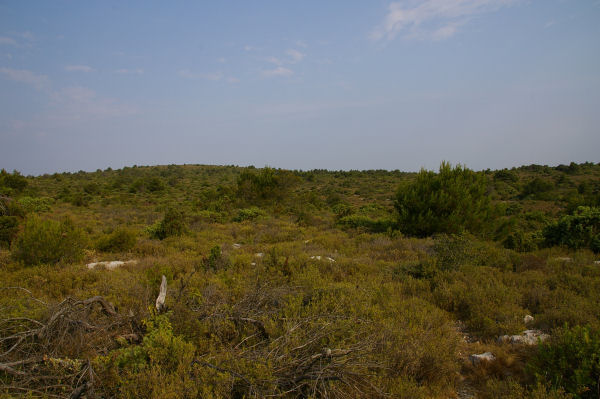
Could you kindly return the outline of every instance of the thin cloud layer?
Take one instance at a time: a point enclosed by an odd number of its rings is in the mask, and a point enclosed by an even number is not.
[[[264,70],[262,72],[263,76],[269,77],[280,76],[285,77],[293,75],[293,71],[287,68],[280,66],[274,69]]]
[[[424,0],[416,1],[412,0],[391,3],[388,8],[388,12],[382,23],[373,30],[370,36],[373,40],[392,39],[399,35],[409,39],[443,40],[454,35],[460,27],[476,16],[497,11],[502,8],[515,4],[521,0]]]
[[[120,74],[129,74],[140,75],[144,74],[144,69],[140,68],[132,69],[123,68],[121,69],[117,69],[115,72],[115,73]]]
[[[69,65],[65,67],[65,70],[69,72],[83,72],[87,73],[95,71],[95,69],[89,66],[85,65]]]
[[[11,80],[29,85],[39,90],[43,88],[48,84],[48,77],[45,75],[38,75],[31,71],[22,69],[0,68],[0,73],[4,74],[8,78]]]
[[[16,46],[17,44],[17,42],[13,39],[8,37],[0,36],[0,45],[7,45]]]

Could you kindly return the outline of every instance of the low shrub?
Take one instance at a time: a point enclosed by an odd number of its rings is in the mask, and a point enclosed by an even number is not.
[[[8,247],[16,235],[18,230],[19,221],[17,217],[13,216],[0,216],[0,246],[4,246]]]
[[[596,207],[580,207],[571,215],[567,215],[546,227],[543,232],[546,244],[550,246],[557,245],[563,245],[573,249],[588,248],[596,253],[600,253],[600,208]]]
[[[98,241],[96,247],[100,250],[106,252],[123,252],[131,250],[135,245],[137,241],[137,235],[132,231],[127,229],[119,228],[111,233],[103,236]]]
[[[540,343],[537,352],[528,365],[528,370],[539,382],[548,384],[554,388],[563,388],[568,392],[574,394],[576,398],[597,398],[600,394],[600,388],[597,383],[600,379],[600,334],[591,332],[587,327],[576,326],[570,329],[566,324],[562,329],[557,330],[551,341],[546,343]]]
[[[251,207],[249,208],[244,208],[239,210],[237,214],[233,219],[234,222],[241,222],[247,220],[253,220],[257,218],[266,214],[264,211],[257,207]]]
[[[183,211],[173,208],[169,208],[165,214],[162,220],[149,227],[148,231],[151,237],[162,240],[171,236],[179,236],[183,234],[187,231],[187,224],[185,215]]]
[[[75,226],[71,220],[67,218],[60,222],[51,220],[43,220],[35,216],[29,218],[26,222],[23,232],[17,237],[14,243],[13,257],[27,265],[33,265],[45,263],[56,263],[60,261],[67,262],[74,262],[80,260],[83,256],[83,251],[86,246],[87,241],[83,231]]]

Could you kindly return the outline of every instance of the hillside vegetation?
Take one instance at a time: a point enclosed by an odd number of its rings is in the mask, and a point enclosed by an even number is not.
[[[600,392],[600,164],[536,165],[493,171],[476,172],[442,162],[439,171],[293,171],[268,168],[193,165],[141,166],[33,177],[1,171],[0,184],[0,398],[267,398],[598,398]],[[165,306],[155,306],[163,275],[168,286]],[[526,329],[536,336],[529,342],[522,341]],[[489,352],[487,360],[469,356]]]

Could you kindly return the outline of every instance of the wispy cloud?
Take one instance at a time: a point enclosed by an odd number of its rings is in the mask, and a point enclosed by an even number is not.
[[[29,85],[39,90],[43,88],[47,85],[49,81],[47,75],[38,75],[31,71],[27,70],[22,70],[6,68],[0,68],[0,73],[4,74],[5,76],[11,80]]]
[[[497,11],[502,8],[520,2],[521,0],[408,0],[391,3],[388,8],[388,12],[382,23],[371,32],[370,36],[373,40],[392,39],[399,35],[409,39],[441,40],[453,36],[460,27],[476,16]]]
[[[295,72],[289,68],[285,67],[285,65],[291,65],[296,64],[300,62],[305,58],[305,54],[295,49],[286,49],[284,57],[276,57],[272,56],[265,58],[266,61],[276,66],[276,68],[272,68],[266,69],[261,72],[263,76],[268,77],[273,77],[278,76],[283,77],[292,76]]]
[[[281,65],[285,62],[279,58],[272,56],[271,56],[264,59],[268,62],[277,65]]]
[[[297,50],[293,49],[288,49],[286,52],[286,53],[290,58],[290,63],[296,63],[302,61],[302,60],[305,56],[306,55]]]
[[[95,69],[89,66],[85,65],[67,65],[65,68],[66,71],[73,72],[82,72],[87,73],[95,71]]]
[[[137,108],[129,105],[120,103],[113,99],[104,98],[100,98],[94,90],[84,87],[77,86],[64,88],[51,94],[51,104],[53,111],[49,117],[51,120],[66,122],[70,121],[109,118],[134,114],[138,112]]]
[[[140,68],[132,69],[121,68],[123,69],[119,69],[115,70],[115,73],[120,74],[131,74],[140,75],[144,74],[144,69]]]
[[[274,69],[263,70],[262,72],[263,76],[269,77],[273,77],[278,76],[285,77],[293,75],[293,71],[287,68],[280,66]]]
[[[222,72],[208,73],[201,73],[193,72],[188,69],[178,71],[179,76],[188,79],[200,79],[213,81],[217,81],[221,80],[224,76]]]
[[[0,45],[8,45],[17,46],[17,41],[9,37],[1,36],[0,37]]]

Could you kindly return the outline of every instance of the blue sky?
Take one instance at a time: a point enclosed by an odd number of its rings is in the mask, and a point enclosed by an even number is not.
[[[34,174],[140,165],[197,163],[270,166],[294,169],[435,169],[443,159],[477,169],[510,167],[533,163],[555,165],[562,163],[600,160],[600,0],[525,0],[289,1],[166,2],[162,1],[56,1],[0,1],[0,168]]]

